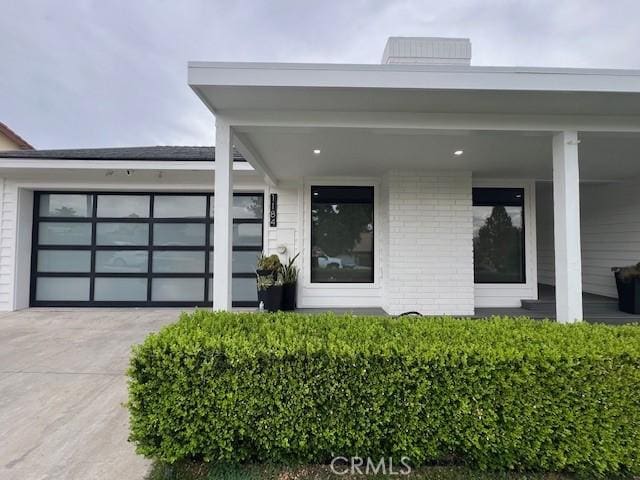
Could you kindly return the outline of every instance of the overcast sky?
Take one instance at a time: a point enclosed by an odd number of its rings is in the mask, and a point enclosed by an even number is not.
[[[281,0],[226,1],[218,0],[0,0],[0,119],[38,148],[63,148],[152,145],[209,145],[213,143],[213,118],[186,84],[188,60],[379,63],[387,36],[448,36],[469,37],[473,45],[472,65],[509,65],[640,68],[640,3],[636,0],[561,0],[511,1],[485,0],[438,1],[412,0]]]

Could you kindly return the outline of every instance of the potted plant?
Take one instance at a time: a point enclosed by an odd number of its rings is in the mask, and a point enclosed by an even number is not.
[[[623,267],[617,267],[611,268],[615,275],[618,293],[619,309],[624,312],[634,314],[640,314],[640,263],[635,265]]]
[[[268,276],[273,277],[274,281],[276,280],[278,272],[279,272],[281,267],[281,263],[279,257],[275,254],[268,256],[262,255],[259,256],[256,269],[257,276]]]
[[[286,265],[281,265],[280,276],[283,285],[282,310],[287,311],[291,311],[295,310],[297,302],[297,282],[299,270],[295,263],[295,262],[299,255],[299,253],[290,259]]]
[[[278,255],[267,256],[261,255],[258,261],[256,270],[257,276],[257,284],[258,302],[262,304],[265,311],[273,312],[281,309],[283,287],[280,277],[281,264]]]

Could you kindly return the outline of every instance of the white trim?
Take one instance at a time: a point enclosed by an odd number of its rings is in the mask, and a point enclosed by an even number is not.
[[[16,216],[14,254],[13,299],[12,310],[16,310],[28,308],[30,303],[32,241],[34,198],[33,190],[24,188],[16,187]]]
[[[640,132],[640,116],[586,115],[495,114],[479,113],[422,113],[400,112],[352,112],[330,111],[244,111],[225,112],[225,118],[241,132],[244,126],[254,127],[261,126],[282,127],[333,128],[411,129],[436,130],[492,131],[516,131],[539,132],[550,134],[570,128],[583,132],[597,132],[636,133]]]
[[[31,169],[52,169],[115,170],[175,170],[198,171],[215,171],[215,161],[151,161],[129,160],[66,160],[52,159],[16,158],[0,158],[0,168]],[[253,167],[247,162],[241,162],[235,161],[233,167],[234,171],[254,171]]]
[[[197,91],[199,86],[210,85],[231,86],[290,87],[350,88],[446,89],[451,90],[492,90],[570,92],[640,92],[640,70],[546,68],[528,67],[490,67],[443,65],[388,65],[271,63],[233,62],[188,62],[188,84]]]
[[[380,289],[382,285],[381,257],[380,252],[381,241],[380,219],[379,215],[380,207],[379,192],[381,182],[379,178],[356,177],[310,177],[304,179],[302,198],[302,225],[303,249],[302,282],[303,288],[315,290],[347,289],[362,290]],[[374,283],[312,283],[310,279],[311,275],[310,269],[311,249],[311,222],[310,218],[311,200],[311,186],[369,186],[374,188]],[[383,301],[381,293],[379,304]]]
[[[538,299],[537,280],[537,249],[535,180],[523,179],[495,179],[473,178],[472,183],[472,188],[478,187],[497,188],[523,188],[525,197],[524,203],[525,253],[525,268],[526,282],[522,284],[510,284],[474,283],[475,308],[521,307],[520,300],[525,299]]]

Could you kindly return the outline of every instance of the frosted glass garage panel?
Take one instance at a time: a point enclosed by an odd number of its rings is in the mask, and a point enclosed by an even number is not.
[[[98,223],[96,227],[96,241],[97,245],[114,246],[146,246],[149,242],[149,226],[145,223]]]
[[[187,301],[200,302],[204,301],[204,278],[152,278],[152,301],[164,301],[187,302]]]
[[[232,301],[237,302],[257,302],[257,293],[256,278],[232,278]],[[208,301],[213,301],[213,278],[210,276],[208,292]]]
[[[90,282],[89,278],[50,277],[42,277],[37,279],[36,286],[36,300],[41,301],[89,301]]]
[[[42,217],[88,217],[92,216],[93,206],[93,196],[81,194],[40,194],[39,215]]]
[[[90,223],[60,222],[40,222],[38,228],[38,240],[40,245],[91,245],[91,237],[92,227]]]
[[[254,223],[247,223],[243,224],[233,224],[233,245],[238,246],[262,248],[262,224]],[[210,224],[210,237],[213,246],[213,243],[215,224]]]
[[[38,252],[37,265],[37,272],[78,272],[80,273],[90,272],[91,266],[91,252],[84,250],[41,250]]]
[[[155,223],[154,228],[153,244],[159,246],[201,246],[205,245],[205,224],[189,223]]]
[[[260,195],[234,195],[233,199],[232,214],[234,219],[263,219],[263,197]],[[215,209],[215,197],[211,197],[210,212],[211,217],[214,217]]]
[[[233,278],[232,283],[232,297],[233,301],[250,302],[257,302],[257,293],[256,278]]]
[[[134,218],[148,218],[150,210],[150,197],[146,195],[97,195],[97,217]]]
[[[206,196],[160,195],[154,196],[154,218],[204,218],[206,215]]]
[[[247,223],[249,224],[233,224],[233,246],[247,246],[262,247],[262,224]]]
[[[147,297],[147,278],[126,278],[108,277],[100,278],[95,279],[94,301],[146,301]]]
[[[155,251],[153,254],[153,273],[204,273],[205,269],[205,252],[179,251]]]
[[[256,265],[261,252],[255,251],[236,251],[232,253],[232,273],[255,273],[256,269]],[[213,250],[210,254],[209,263],[209,271],[213,273],[214,259],[214,253]]]
[[[140,250],[108,250],[100,251],[96,252],[95,268],[97,273],[144,273],[148,271],[148,252]]]

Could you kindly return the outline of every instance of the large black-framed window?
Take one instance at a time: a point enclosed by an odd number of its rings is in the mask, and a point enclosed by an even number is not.
[[[523,188],[473,188],[473,234],[474,256],[474,275],[475,283],[526,284],[525,231],[525,216],[524,201],[525,193]]]
[[[374,283],[374,186],[311,186],[311,283]]]
[[[213,256],[214,194],[195,192],[89,192],[43,191],[35,193],[32,250],[32,268],[30,298],[33,306],[211,306],[213,298]],[[257,302],[255,279],[255,263],[263,248],[263,193],[235,192],[233,202],[232,300],[234,306],[255,306]]]

